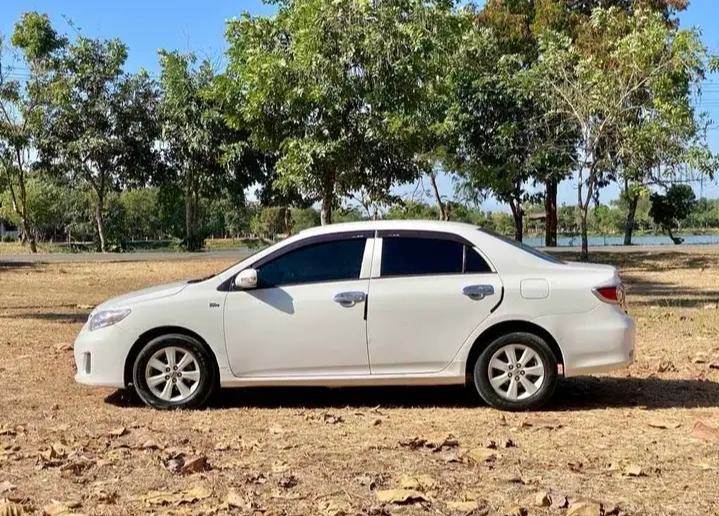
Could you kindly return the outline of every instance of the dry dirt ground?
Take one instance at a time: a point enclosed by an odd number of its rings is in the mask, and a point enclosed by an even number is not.
[[[706,248],[688,253],[675,251],[595,254],[595,260],[618,264],[629,287],[630,312],[638,324],[638,357],[635,365],[612,376],[563,380],[551,405],[541,413],[502,413],[482,405],[459,388],[305,389],[238,390],[223,392],[207,411],[159,412],[138,405],[112,390],[76,386],[70,345],[92,306],[122,292],[179,278],[199,276],[226,267],[230,259],[159,262],[18,264],[0,264],[0,514],[38,513],[135,514],[141,513],[208,514],[241,513],[288,514],[719,514],[719,260],[719,249]]]

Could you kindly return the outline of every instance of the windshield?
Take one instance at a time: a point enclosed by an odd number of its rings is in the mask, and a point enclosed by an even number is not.
[[[551,255],[523,243],[486,229],[478,227],[477,229],[503,241],[532,255],[543,260],[556,264],[564,264],[565,262]]]

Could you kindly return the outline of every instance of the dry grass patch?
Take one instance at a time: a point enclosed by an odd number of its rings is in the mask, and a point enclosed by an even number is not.
[[[164,413],[137,406],[111,390],[84,388],[73,383],[74,365],[69,347],[92,306],[115,294],[180,278],[199,276],[226,267],[226,260],[0,266],[0,498],[27,512],[81,512],[93,514],[132,514],[150,512],[304,514],[524,514],[716,514],[719,509],[719,312],[719,253],[709,248],[701,252],[621,253],[596,256],[619,266],[629,287],[630,310],[639,325],[638,360],[630,369],[608,377],[564,380],[553,403],[543,413],[505,414],[478,404],[472,396],[458,388],[326,389],[267,389],[226,391],[206,411]]]

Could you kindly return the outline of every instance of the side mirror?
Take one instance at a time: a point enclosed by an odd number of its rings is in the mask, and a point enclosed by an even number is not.
[[[258,270],[251,268],[242,271],[235,277],[234,284],[236,288],[241,289],[252,289],[257,287],[258,280],[257,271]]]

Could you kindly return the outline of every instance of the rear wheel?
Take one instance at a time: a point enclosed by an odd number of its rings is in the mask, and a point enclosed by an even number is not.
[[[136,358],[133,369],[133,383],[138,396],[147,404],[158,409],[198,408],[204,405],[213,391],[217,381],[213,359],[204,346],[192,337],[182,334],[170,334],[157,337],[146,344]]]
[[[475,363],[473,377],[475,386],[481,397],[491,406],[505,410],[519,411],[538,409],[551,398],[557,383],[557,361],[549,345],[541,338],[534,334],[523,332],[516,332],[498,337],[482,352]]]

